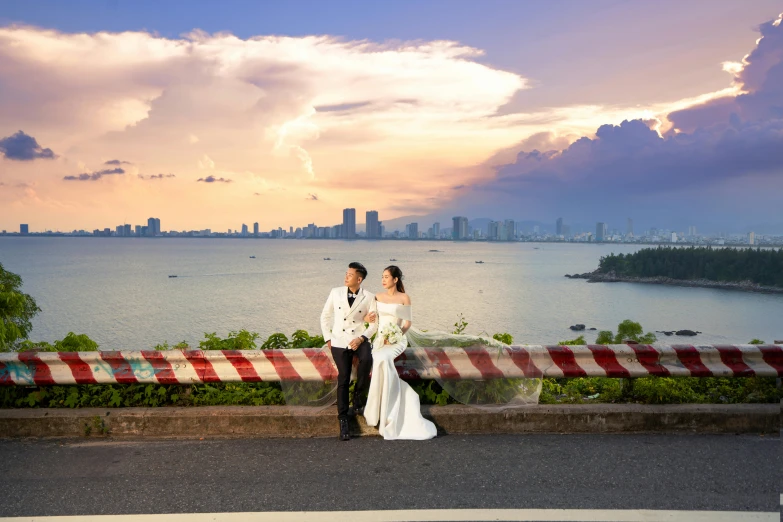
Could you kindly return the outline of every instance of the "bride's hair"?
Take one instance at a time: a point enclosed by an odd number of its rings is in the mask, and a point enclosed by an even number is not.
[[[397,278],[396,289],[398,292],[405,293],[403,282],[403,276],[402,272],[398,266],[394,265],[390,265],[383,270],[389,272],[392,278]]]

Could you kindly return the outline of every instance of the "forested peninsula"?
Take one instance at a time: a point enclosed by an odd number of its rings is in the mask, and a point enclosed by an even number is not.
[[[565,275],[570,278],[586,279],[590,282],[627,282],[730,289],[770,293],[783,293],[783,249],[723,248],[699,247],[682,248],[674,247],[659,247],[640,250],[632,254],[612,254],[601,258],[597,270],[588,273]]]

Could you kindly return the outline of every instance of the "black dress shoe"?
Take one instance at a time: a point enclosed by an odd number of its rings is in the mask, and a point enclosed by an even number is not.
[[[348,423],[347,419],[340,419],[340,428],[339,441],[348,441],[352,438],[350,436]]]

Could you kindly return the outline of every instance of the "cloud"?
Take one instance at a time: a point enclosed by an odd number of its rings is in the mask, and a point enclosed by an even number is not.
[[[37,159],[54,159],[56,156],[51,149],[41,147],[35,138],[26,134],[20,130],[13,135],[0,139],[0,151],[6,159],[24,161],[29,161]]]
[[[759,30],[761,34],[756,46],[740,63],[723,63],[723,69],[733,75],[733,83],[741,91],[740,95],[719,98],[674,112],[667,116],[677,131],[692,132],[697,128],[728,123],[733,114],[745,121],[761,121],[771,118],[783,118],[783,27],[781,14],[777,19],[760,25]]]
[[[318,195],[313,193],[309,193],[305,199],[308,201],[319,201],[319,199]]]
[[[137,176],[141,179],[148,180],[152,180],[168,178],[173,178],[177,176],[174,174],[168,173],[170,174],[164,174],[160,173],[160,174],[147,175],[147,176],[140,174]]]
[[[107,169],[98,171],[91,173],[82,173],[77,176],[71,175],[64,176],[62,180],[73,181],[95,181],[100,180],[103,176],[110,175],[120,175],[125,173],[125,170],[121,168],[117,168],[113,169]]]
[[[198,159],[198,168],[205,170],[211,170],[215,168],[215,163],[209,156],[205,154],[202,159]]]
[[[734,68],[737,82],[741,82],[742,94],[730,99],[715,100],[667,115],[675,128],[662,135],[657,131],[660,121],[638,119],[600,126],[593,137],[582,137],[565,148],[541,151],[536,149],[519,152],[515,161],[498,167],[492,180],[475,183],[459,203],[495,213],[501,208],[519,218],[540,215],[566,214],[570,219],[603,220],[610,216],[618,221],[628,215],[635,215],[649,222],[671,222],[677,219],[703,221],[716,214],[725,222],[738,219],[745,213],[771,219],[782,217],[778,210],[759,205],[774,193],[783,193],[783,26],[770,22],[761,26],[762,37],[741,68]],[[743,198],[756,192],[757,201]]]
[[[131,162],[115,159],[112,160],[104,161],[104,165],[114,165],[131,164]]]
[[[218,182],[231,183],[232,181],[231,179],[227,179],[222,177],[218,178],[214,176],[210,175],[205,178],[200,178],[196,181],[201,182],[211,183]]]

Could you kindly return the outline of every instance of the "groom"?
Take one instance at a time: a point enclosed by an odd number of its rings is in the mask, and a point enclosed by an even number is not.
[[[337,402],[340,427],[339,440],[344,441],[350,440],[348,420],[352,414],[363,414],[366,393],[369,389],[370,375],[372,367],[372,349],[369,339],[376,331],[377,325],[372,322],[366,330],[364,319],[375,299],[373,294],[360,287],[367,275],[367,271],[361,263],[351,262],[345,274],[344,286],[332,289],[321,313],[321,326],[324,339],[329,347],[338,370]],[[349,409],[349,390],[353,359],[356,355],[359,361],[353,399],[354,407]]]

